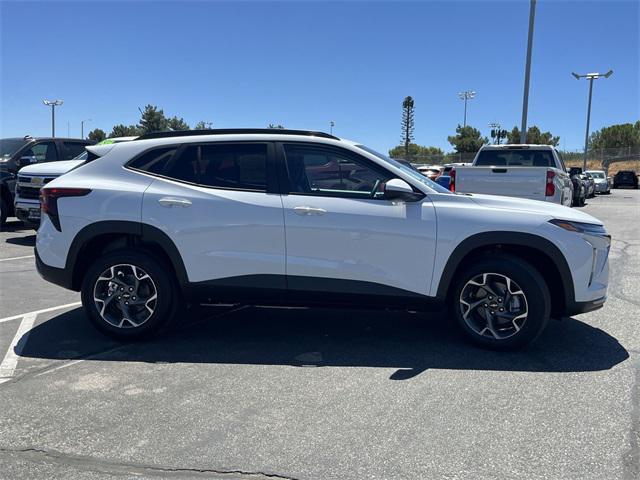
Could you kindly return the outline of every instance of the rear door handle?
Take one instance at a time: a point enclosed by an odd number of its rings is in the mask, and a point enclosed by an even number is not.
[[[294,213],[298,215],[323,215],[327,213],[328,212],[324,209],[315,207],[305,206],[298,206],[293,208]]]
[[[188,207],[192,205],[191,201],[187,199],[174,197],[164,197],[157,200],[162,206],[166,207],[179,206],[184,207]]]

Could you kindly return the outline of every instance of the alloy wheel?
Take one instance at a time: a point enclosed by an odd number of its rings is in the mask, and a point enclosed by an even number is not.
[[[527,319],[528,311],[528,305],[526,295],[516,282],[503,274],[493,273],[483,273],[474,277],[467,282],[461,292],[459,300],[459,305],[462,316],[467,326],[480,336],[486,337],[498,340],[504,340],[517,334],[523,327]]]
[[[119,264],[107,268],[97,279],[94,286],[94,304],[101,318],[111,325],[118,328],[133,328],[141,326],[153,315],[157,304],[157,290],[155,284],[149,274],[141,268],[130,264]]]

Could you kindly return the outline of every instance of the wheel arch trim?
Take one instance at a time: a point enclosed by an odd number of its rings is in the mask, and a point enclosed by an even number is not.
[[[69,278],[67,282],[71,289],[78,291],[79,287],[75,272],[80,253],[89,242],[101,236],[117,234],[132,235],[140,238],[143,243],[155,244],[164,251],[176,273],[179,284],[184,286],[188,281],[187,272],[177,247],[167,234],[158,228],[150,225],[131,221],[101,221],[89,225],[80,230],[74,238],[69,249],[64,271],[68,272]]]
[[[538,235],[522,232],[500,231],[477,233],[465,239],[457,245],[447,260],[439,281],[436,297],[445,300],[454,279],[455,274],[465,257],[473,251],[480,248],[504,246],[515,247],[522,247],[535,250],[551,258],[559,272],[564,292],[564,302],[566,309],[570,311],[575,303],[575,296],[573,279],[569,266],[565,257],[558,247],[550,241]]]

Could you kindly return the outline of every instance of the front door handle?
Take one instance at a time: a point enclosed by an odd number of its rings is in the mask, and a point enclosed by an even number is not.
[[[323,215],[328,212],[324,209],[315,207],[305,206],[298,206],[293,208],[294,213],[298,215]]]
[[[184,207],[188,207],[192,205],[191,201],[187,199],[174,197],[164,197],[157,200],[162,206],[166,207],[179,206]]]

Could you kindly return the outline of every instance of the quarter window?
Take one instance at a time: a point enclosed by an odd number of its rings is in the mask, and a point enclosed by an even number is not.
[[[290,182],[290,192],[304,194],[353,198],[378,198],[382,196],[384,182],[388,181],[393,176],[381,168],[377,168],[366,160],[354,154],[336,149],[306,145],[289,144],[284,146]]]

